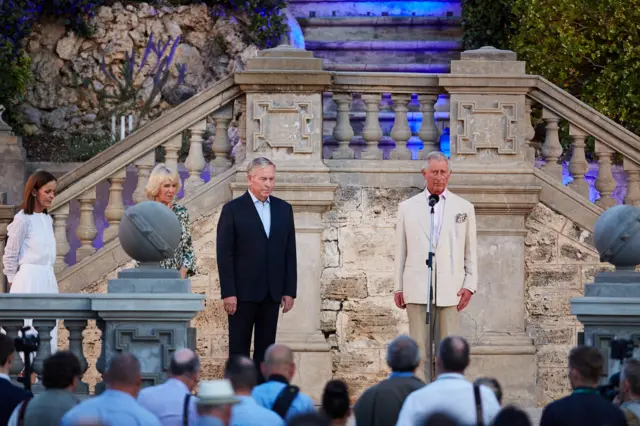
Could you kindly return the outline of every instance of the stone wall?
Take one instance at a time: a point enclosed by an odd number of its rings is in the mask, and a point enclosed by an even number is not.
[[[87,133],[99,127],[110,129],[110,120],[101,116],[96,90],[112,91],[113,85],[99,68],[102,59],[116,71],[130,52],[135,49],[138,67],[151,32],[155,41],[165,42],[170,38],[182,37],[175,53],[174,64],[187,64],[185,81],[178,91],[166,91],[154,100],[150,116],[155,117],[163,110],[204,89],[244,64],[249,57],[257,56],[257,47],[243,43],[238,26],[232,19],[218,18],[214,20],[206,6],[202,4],[174,7],[163,6],[153,7],[146,3],[137,3],[124,6],[119,2],[110,7],[100,7],[95,18],[95,32],[89,37],[80,37],[65,28],[65,23],[44,21],[37,24],[26,44],[28,53],[32,60],[34,79],[27,92],[21,109],[24,121],[22,130],[27,134],[51,133],[62,136],[75,133]],[[156,57],[152,53],[136,80],[136,84],[143,88],[140,95],[140,104],[149,97],[153,83],[149,76]],[[172,77],[166,87],[173,87],[177,76],[177,70],[172,66]],[[90,87],[81,85],[86,80]]]
[[[611,265],[600,263],[598,254],[593,245],[593,234],[542,204],[538,205],[528,216],[526,223],[527,233],[525,241],[525,252],[526,272],[525,291],[527,332],[533,338],[537,351],[538,376],[537,391],[537,399],[540,406],[567,394],[570,390],[567,375],[567,358],[569,350],[577,344],[577,333],[582,331],[582,326],[570,312],[569,299],[583,295],[584,283],[593,282],[594,275],[601,271],[614,269]]]

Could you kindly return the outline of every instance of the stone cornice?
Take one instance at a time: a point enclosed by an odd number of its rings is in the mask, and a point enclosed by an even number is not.
[[[244,93],[257,93],[274,92],[281,93],[285,92],[304,93],[315,93],[319,94],[327,90],[331,83],[331,73],[324,71],[294,71],[272,70],[255,70],[239,72],[234,74],[234,81]]]
[[[539,202],[539,194],[542,188],[536,185],[505,185],[501,186],[479,185],[459,185],[450,187],[452,191],[462,196],[474,205],[476,214],[481,215],[524,215],[529,213]]]
[[[333,81],[329,90],[330,92],[385,93],[390,93],[394,94],[405,93],[429,94],[436,95],[443,91],[438,85],[438,75],[434,75],[415,73],[370,73],[348,72],[333,72]]]
[[[495,94],[502,94],[523,95],[528,93],[537,85],[537,76],[529,75],[509,75],[466,74],[450,74],[439,76],[439,85],[445,88],[446,91],[451,94],[458,94],[462,93],[467,94],[473,93],[482,94],[490,93]]]

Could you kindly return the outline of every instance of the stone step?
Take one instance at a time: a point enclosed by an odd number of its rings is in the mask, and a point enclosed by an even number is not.
[[[287,5],[288,10],[297,18],[310,17],[353,16],[455,16],[461,16],[461,0],[416,0],[400,1],[342,0],[325,0],[321,1],[299,0],[288,0]]]
[[[462,39],[462,32],[461,19],[457,17],[428,17],[406,16],[362,16],[360,17],[333,17],[299,18],[298,21],[304,33],[305,41],[338,41],[342,40],[359,41],[383,40],[458,41]]]

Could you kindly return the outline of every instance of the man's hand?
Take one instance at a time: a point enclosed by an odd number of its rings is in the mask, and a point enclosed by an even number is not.
[[[180,273],[181,279],[186,279],[187,275],[187,268],[183,266],[182,266],[179,271]]]
[[[466,308],[473,294],[470,290],[463,288],[456,295],[460,296],[460,300],[457,306],[457,309],[459,312]]]
[[[227,297],[223,299],[224,307],[225,310],[228,315],[232,315],[236,312],[237,306],[237,297],[235,296],[230,296],[232,297]]]
[[[404,301],[403,292],[401,291],[394,293],[394,300],[397,307],[401,309],[405,309],[406,307],[406,305]]]
[[[283,314],[288,312],[293,308],[294,302],[294,298],[290,296],[283,296],[281,302],[281,306],[283,309]]]

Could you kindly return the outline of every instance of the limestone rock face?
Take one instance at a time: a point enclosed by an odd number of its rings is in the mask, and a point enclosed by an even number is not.
[[[117,2],[112,5],[99,7],[92,23],[95,29],[90,37],[82,37],[67,29],[62,21],[44,22],[35,25],[33,33],[26,42],[27,51],[31,58],[34,81],[28,90],[21,108],[24,114],[24,124],[32,135],[45,132],[63,136],[76,133],[92,133],[99,129],[110,131],[110,122],[98,102],[96,91],[103,90],[113,93],[114,85],[99,68],[102,59],[118,73],[126,55],[134,49],[138,68],[150,35],[163,44],[170,39],[181,38],[173,64],[186,64],[185,82],[177,94],[172,90],[165,90],[153,103],[153,107],[148,117],[140,118],[141,123],[158,116],[165,109],[210,86],[236,69],[242,69],[246,60],[257,55],[258,49],[244,42],[237,23],[230,17],[213,20],[205,4],[197,4],[175,7],[155,7],[147,3],[137,3],[125,6]],[[152,52],[136,80],[137,85],[144,88],[143,95],[151,92],[145,85],[157,58]],[[51,113],[55,119],[62,114],[57,110],[75,105],[78,109],[76,114],[66,116],[64,125],[57,120],[45,120]],[[170,79],[165,88],[174,88],[178,73],[172,66]],[[98,119],[92,120],[81,119],[91,114]],[[141,105],[145,100],[142,95],[137,101]]]

